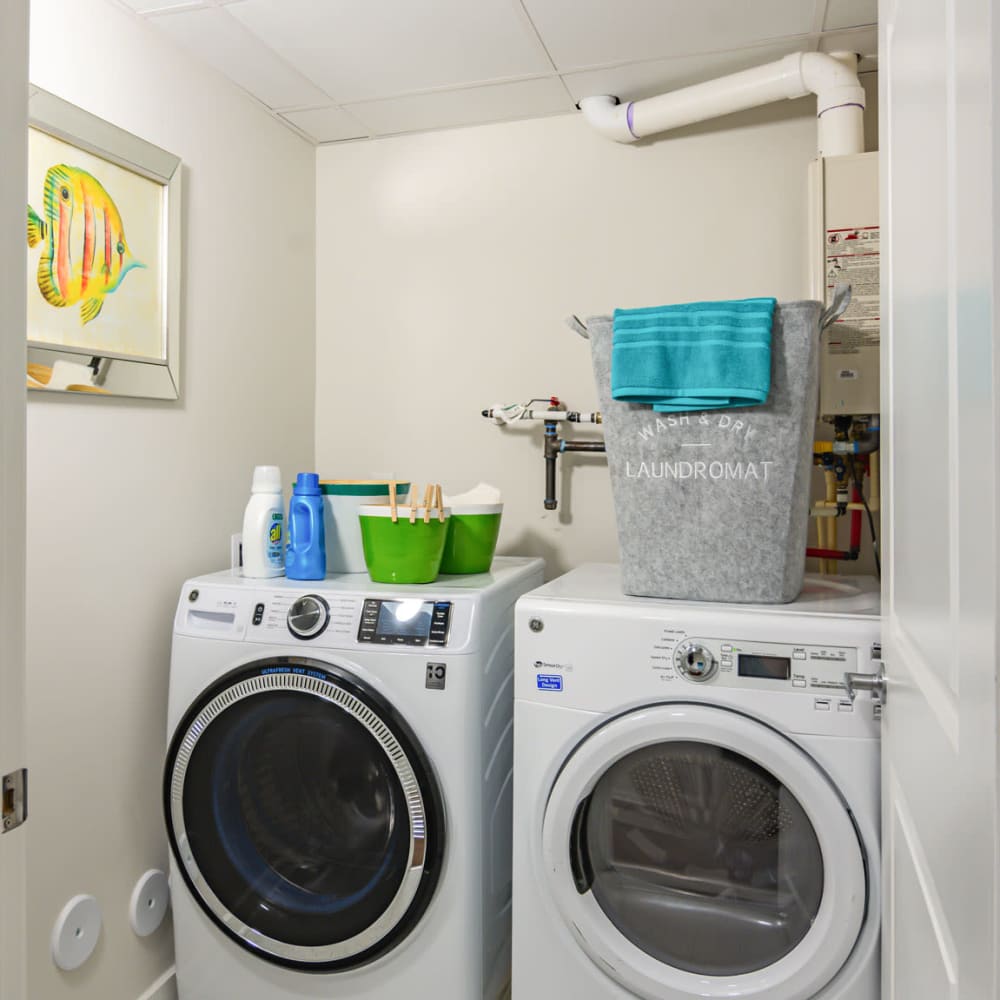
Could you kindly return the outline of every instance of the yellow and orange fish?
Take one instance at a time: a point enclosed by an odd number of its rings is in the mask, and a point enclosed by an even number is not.
[[[98,180],[82,169],[61,164],[49,167],[44,184],[44,219],[27,205],[27,241],[30,248],[45,240],[45,247],[39,260],[37,282],[43,296],[52,306],[65,307],[81,302],[81,322],[87,324],[99,315],[107,295],[115,292],[130,269],[146,266],[133,259],[125,238],[121,216],[114,202]]]

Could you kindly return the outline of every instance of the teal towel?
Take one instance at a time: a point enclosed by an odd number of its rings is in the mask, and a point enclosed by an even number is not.
[[[611,377],[612,399],[650,404],[655,411],[672,412],[742,407],[765,403],[770,387],[772,321],[776,300],[772,297],[716,302],[701,302],[635,309],[618,309],[614,311]]]

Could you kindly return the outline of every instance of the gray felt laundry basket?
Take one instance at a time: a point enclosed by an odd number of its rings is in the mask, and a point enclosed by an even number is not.
[[[773,319],[771,388],[767,402],[759,406],[682,414],[655,413],[650,407],[612,400],[610,376],[613,330],[611,317],[592,317],[587,324],[604,428],[616,512],[624,592],[633,595],[720,602],[785,603],[796,599],[803,582],[807,536],[811,457],[817,402],[817,372],[821,328],[842,312],[850,293],[845,290],[826,314],[818,301],[778,303]]]

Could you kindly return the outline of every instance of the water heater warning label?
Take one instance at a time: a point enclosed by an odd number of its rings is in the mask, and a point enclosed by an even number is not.
[[[880,226],[831,229],[826,230],[825,266],[828,301],[832,298],[832,290],[838,283],[848,282],[852,289],[851,301],[847,309],[828,333],[826,341],[827,351],[832,355],[856,354],[862,347],[878,347],[880,339],[880,306],[879,283],[880,255]]]

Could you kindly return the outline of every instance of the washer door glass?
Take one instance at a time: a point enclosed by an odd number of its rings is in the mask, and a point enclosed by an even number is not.
[[[799,802],[777,778],[743,755],[710,744],[683,741],[653,744],[622,757],[599,778],[590,796],[580,803],[571,852],[577,857],[579,879],[589,882],[596,900],[614,926],[630,941],[661,962],[689,972],[717,976],[744,974],[772,965],[796,947],[813,925],[823,895],[824,867],[820,845],[812,825]]]
[[[440,855],[440,809],[427,766],[400,721],[373,693],[328,670],[296,673],[271,661],[231,676],[201,699],[180,728],[167,772],[167,805],[173,842],[185,877],[199,901],[220,926],[254,951],[291,965],[332,968],[371,959],[403,936],[428,900],[438,868],[428,846]]]

